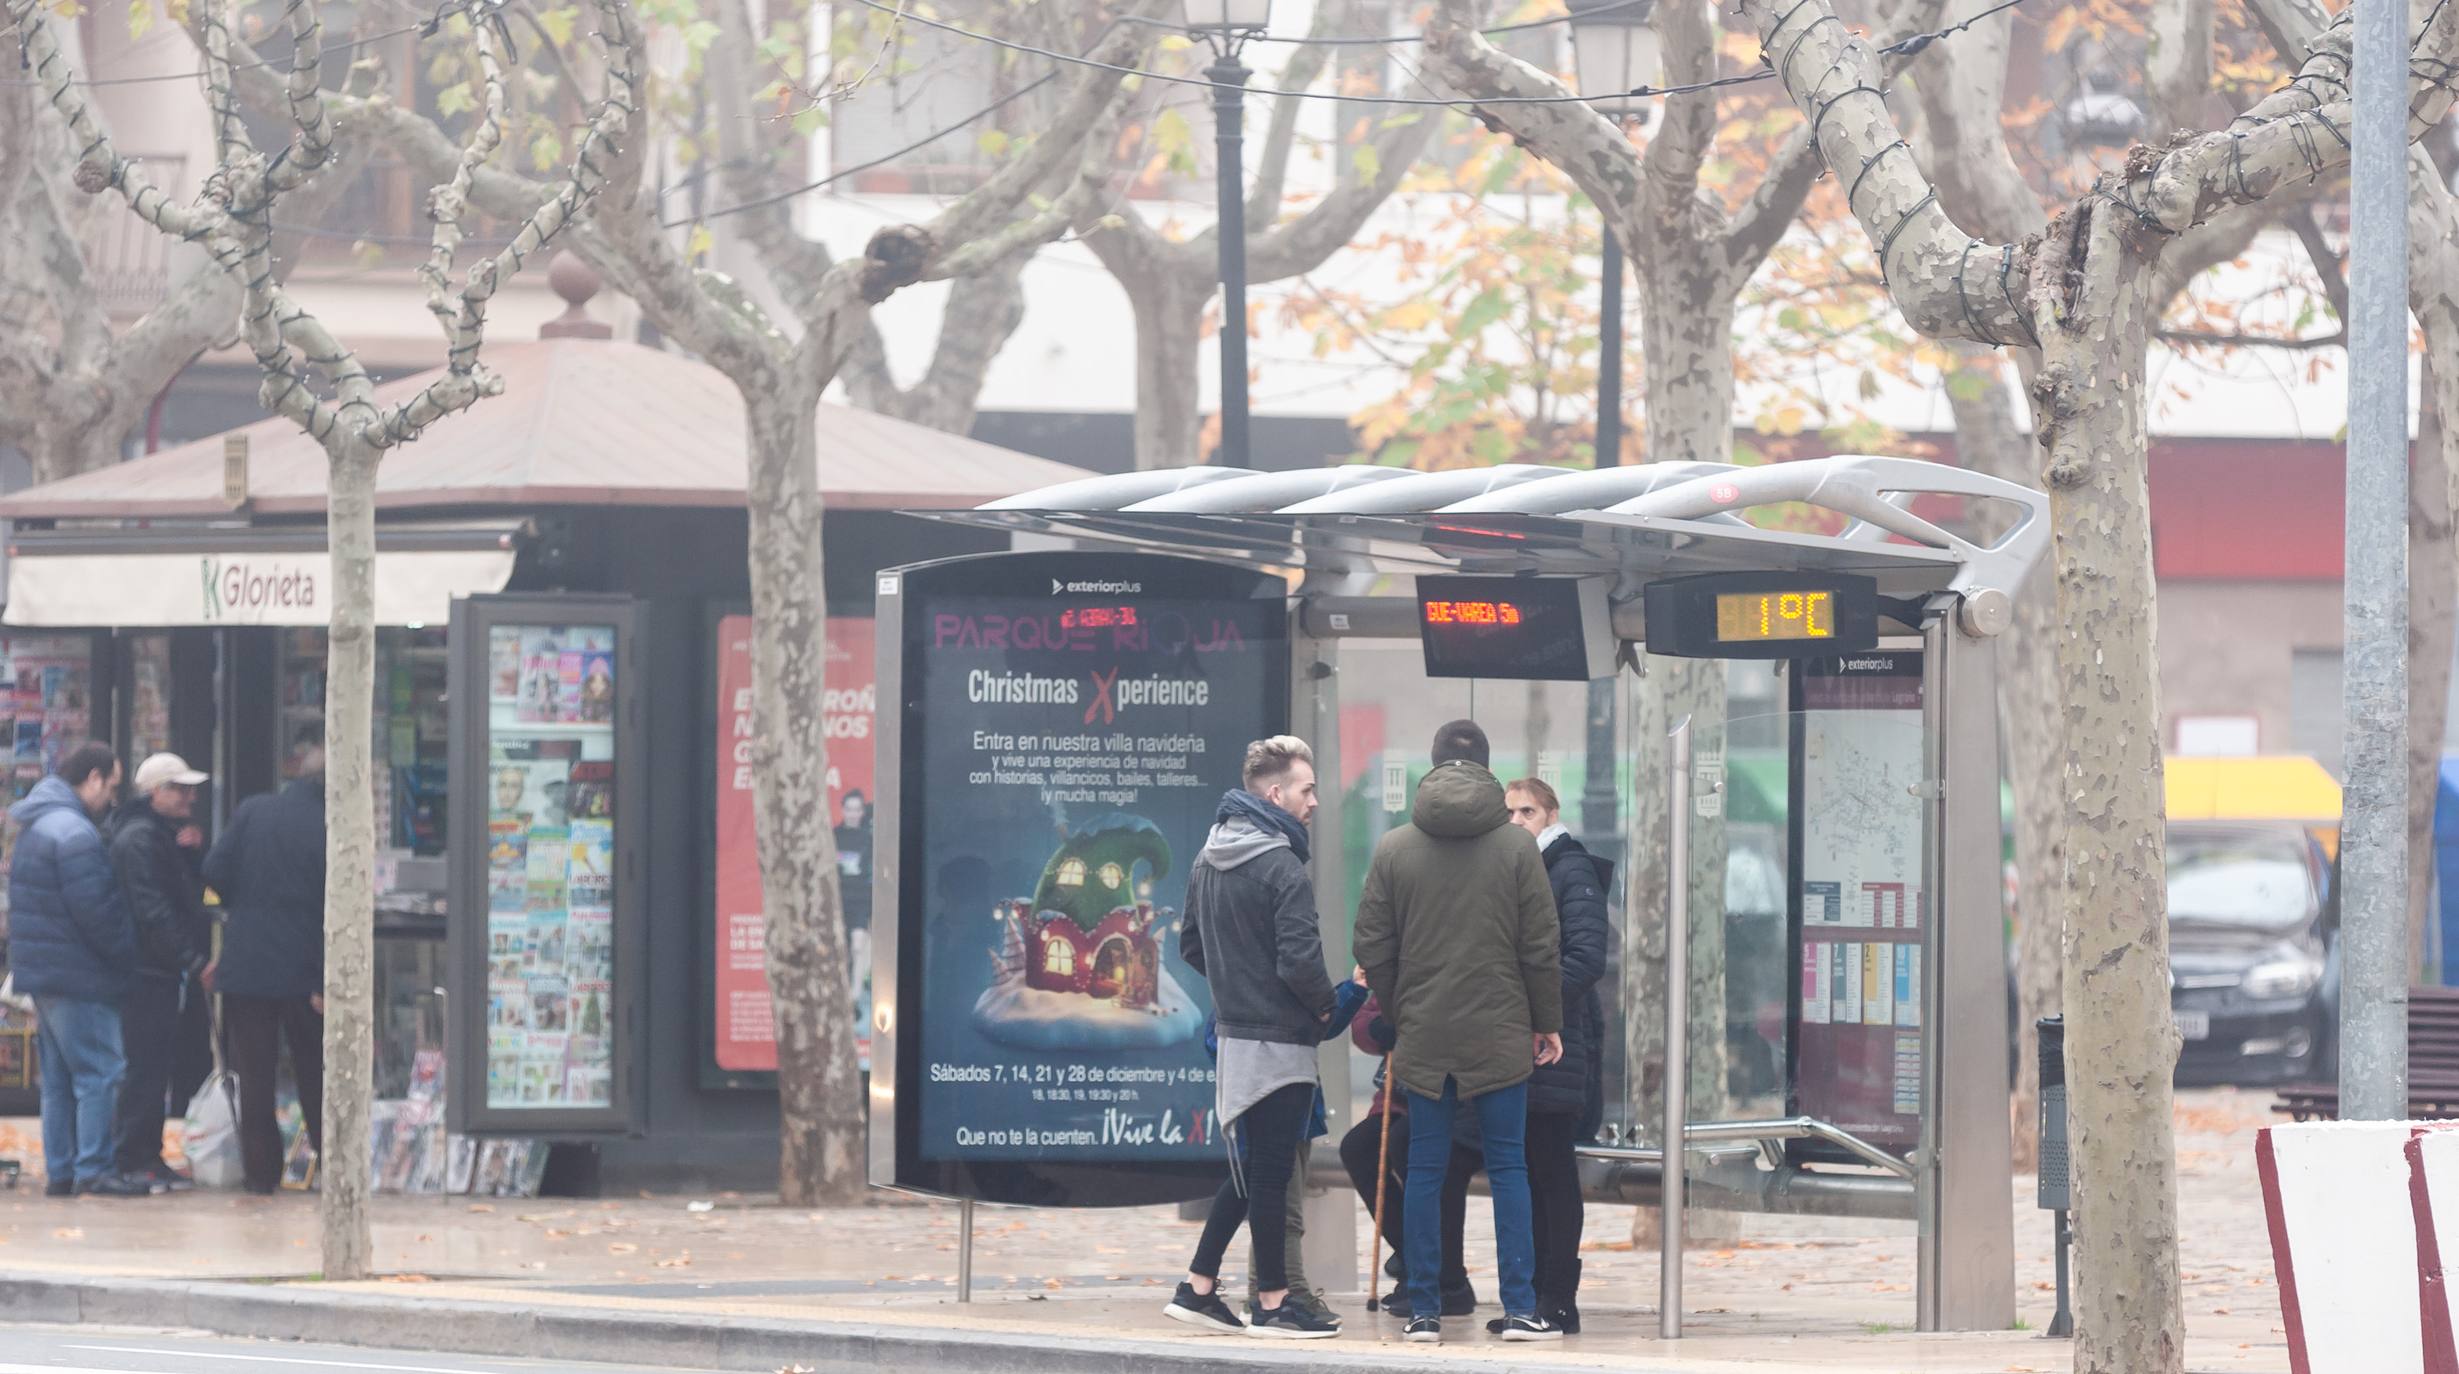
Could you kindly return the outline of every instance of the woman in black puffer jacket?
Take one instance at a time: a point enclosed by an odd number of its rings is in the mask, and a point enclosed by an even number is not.
[[[1580,1330],[1576,1299],[1581,1266],[1578,1256],[1584,1211],[1574,1150],[1580,1139],[1594,1136],[1602,1108],[1603,1024],[1597,985],[1606,970],[1610,927],[1606,898],[1613,866],[1590,855],[1561,825],[1559,795],[1544,781],[1530,777],[1509,784],[1506,798],[1512,821],[1536,836],[1558,909],[1563,1002],[1563,1056],[1553,1064],[1539,1066],[1530,1080],[1526,1148],[1533,1207],[1537,1295],[1539,1311],[1571,1334]]]

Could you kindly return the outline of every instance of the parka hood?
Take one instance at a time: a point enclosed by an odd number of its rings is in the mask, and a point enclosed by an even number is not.
[[[1482,835],[1509,822],[1504,788],[1492,772],[1476,764],[1458,761],[1438,766],[1419,783],[1411,819],[1421,832],[1441,838],[1467,838]]]

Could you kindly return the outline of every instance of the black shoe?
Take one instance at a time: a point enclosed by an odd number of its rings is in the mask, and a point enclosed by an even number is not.
[[[1440,1343],[1441,1322],[1438,1318],[1413,1318],[1408,1322],[1403,1335],[1404,1341],[1415,1343]]]
[[[77,1195],[128,1198],[153,1196],[158,1188],[149,1180],[114,1173],[80,1185],[76,1188]]]
[[[1245,1326],[1228,1306],[1222,1302],[1217,1291],[1207,1294],[1198,1294],[1189,1283],[1181,1281],[1172,1300],[1164,1309],[1164,1315],[1196,1328],[1216,1333],[1236,1334],[1245,1331]]]
[[[1441,1297],[1440,1313],[1445,1317],[1463,1317],[1473,1315],[1477,1306],[1477,1298],[1472,1285],[1465,1283],[1459,1287],[1444,1290]],[[1397,1317],[1405,1318],[1412,1315],[1413,1308],[1406,1285],[1395,1289],[1381,1304],[1383,1310]]]
[[[158,1186],[164,1191],[172,1193],[191,1191],[197,1186],[191,1177],[167,1165],[163,1165],[136,1176],[145,1179]]]
[[[1253,1337],[1279,1339],[1324,1339],[1339,1336],[1339,1323],[1317,1316],[1293,1297],[1285,1300],[1280,1307],[1271,1309],[1250,1305],[1245,1334]]]
[[[1542,1305],[1547,1319],[1562,1330],[1565,1335],[1578,1335],[1581,1330],[1581,1320],[1576,1304]]]
[[[1539,1315],[1518,1315],[1505,1318],[1499,1333],[1505,1342],[1532,1342],[1561,1340],[1565,1334],[1564,1330],[1546,1317]]]
[[[68,1177],[50,1178],[46,1183],[45,1196],[49,1198],[67,1198],[74,1196],[75,1190],[73,1179]]]

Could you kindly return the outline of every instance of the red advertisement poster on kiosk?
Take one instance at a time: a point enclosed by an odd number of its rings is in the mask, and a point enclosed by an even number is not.
[[[718,1068],[728,1072],[773,1072],[777,1066],[771,993],[765,970],[765,923],[753,804],[752,617],[738,614],[721,619],[718,633],[715,868],[713,955],[714,1058]],[[873,620],[848,617],[827,621],[829,648],[824,690],[828,729],[827,810],[835,831],[857,1006],[859,1050],[868,1066],[869,938],[872,865],[873,727],[876,705]]]

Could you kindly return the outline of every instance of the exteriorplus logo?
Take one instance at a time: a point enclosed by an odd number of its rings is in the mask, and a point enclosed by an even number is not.
[[[318,591],[315,574],[296,565],[209,556],[200,559],[203,618],[207,621],[256,619],[272,609],[304,610],[316,607]]]

